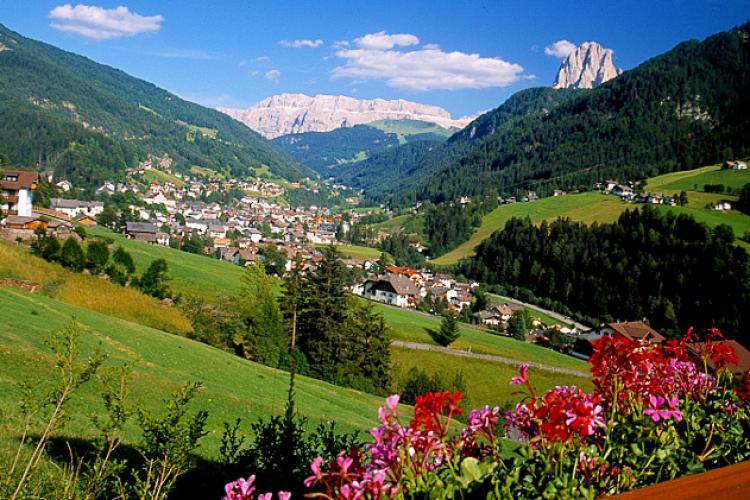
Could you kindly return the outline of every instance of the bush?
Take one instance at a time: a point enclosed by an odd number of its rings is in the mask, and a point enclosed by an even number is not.
[[[86,264],[86,258],[82,249],[77,240],[73,237],[69,237],[64,243],[60,252],[60,261],[63,266],[67,267],[76,272],[81,272],[84,268]]]
[[[86,258],[86,267],[94,274],[99,274],[104,271],[109,260],[110,254],[109,249],[104,241],[92,241],[87,245]]]

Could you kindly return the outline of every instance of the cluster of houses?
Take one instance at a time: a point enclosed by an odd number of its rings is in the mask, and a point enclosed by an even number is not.
[[[607,180],[602,182],[597,182],[593,184],[593,189],[600,191],[619,197],[623,202],[645,203],[658,205],[665,204],[673,206],[677,205],[678,201],[675,197],[658,195],[654,194],[637,192],[635,183],[630,182],[620,183],[614,180]]]
[[[478,282],[466,283],[457,282],[451,275],[432,272],[428,270],[417,270],[402,266],[390,265],[381,270],[382,274],[371,274],[353,286],[353,293],[380,302],[400,307],[415,308],[417,303],[428,298],[434,301],[442,299],[448,308],[458,311],[471,305],[471,291],[479,286]]]

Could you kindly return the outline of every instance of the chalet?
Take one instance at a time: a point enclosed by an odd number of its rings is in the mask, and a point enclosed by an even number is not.
[[[617,184],[611,191],[613,195],[619,196],[625,199],[631,199],[634,195],[634,191],[630,186],[622,184]]]
[[[91,227],[96,226],[97,222],[95,218],[89,215],[83,214],[81,214],[76,217],[73,220],[77,223],[82,225]]]
[[[642,321],[633,321],[629,322],[611,323],[600,326],[596,333],[599,337],[606,336],[613,336],[616,332],[631,340],[635,340],[654,343],[662,343],[665,339],[663,336]]]
[[[104,206],[103,202],[94,202],[82,201],[70,199],[52,198],[50,206],[51,209],[64,214],[71,218],[75,218],[78,214],[83,214],[95,217],[103,212]]]
[[[385,267],[384,272],[386,274],[402,275],[408,278],[418,287],[423,286],[426,280],[422,273],[418,271],[404,266],[400,266],[390,265]]]
[[[14,170],[5,170],[0,172],[0,193],[2,199],[0,206],[0,211],[4,215],[14,215],[28,217],[32,216],[32,209],[33,191],[37,189],[39,177],[37,172],[33,172]]]
[[[714,206],[714,210],[721,211],[728,211],[732,209],[731,203],[724,201],[718,203]]]
[[[411,280],[404,276],[392,274],[366,280],[363,292],[365,297],[376,301],[401,307],[414,307],[420,295],[419,289],[413,284]]]
[[[737,160],[739,161],[725,161],[722,165],[722,169],[741,170],[746,170],[747,166],[745,162],[741,161]]]
[[[496,311],[488,310],[483,310],[478,313],[478,315],[483,324],[491,326],[497,326],[505,322],[504,321],[501,314]]]
[[[72,183],[66,180],[63,180],[55,184],[57,187],[64,192],[67,192],[71,190],[73,186]]]
[[[157,244],[157,236],[158,230],[155,224],[138,222],[126,222],[126,230],[125,232],[129,238],[154,244]]]

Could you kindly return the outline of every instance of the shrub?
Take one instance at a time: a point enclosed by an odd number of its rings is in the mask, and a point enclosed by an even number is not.
[[[76,272],[81,272],[84,268],[86,263],[86,259],[83,251],[77,240],[70,236],[64,243],[60,252],[60,261],[63,266],[67,267]]]

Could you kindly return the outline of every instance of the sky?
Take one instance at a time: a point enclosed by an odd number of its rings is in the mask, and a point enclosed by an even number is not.
[[[750,20],[750,0],[553,1],[461,0],[379,1],[337,0],[315,1],[186,0],[158,1],[135,0],[93,1],[81,4],[42,0],[0,0],[0,23],[21,34],[85,56],[158,85],[182,97],[210,107],[248,107],[269,96],[277,93],[339,94],[362,98],[404,99],[443,107],[455,117],[476,114],[498,106],[514,93],[528,87],[551,85],[563,58],[579,43],[593,40],[614,51],[614,64],[626,71],[690,38],[701,39]]]

